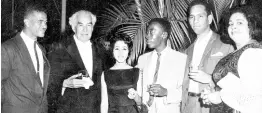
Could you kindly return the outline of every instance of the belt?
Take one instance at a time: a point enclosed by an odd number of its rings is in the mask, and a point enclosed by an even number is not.
[[[200,97],[201,94],[199,93],[188,92],[188,96],[195,97]]]

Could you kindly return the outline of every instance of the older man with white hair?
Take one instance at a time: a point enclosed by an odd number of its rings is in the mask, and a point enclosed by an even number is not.
[[[80,10],[72,15],[69,19],[69,23],[71,27],[75,34],[63,39],[59,44],[61,48],[58,49],[50,54],[49,57],[51,64],[52,68],[51,73],[53,74],[52,78],[51,76],[52,82],[50,82],[50,89],[49,91],[51,95],[55,91],[57,95],[53,98],[59,98],[57,108],[58,113],[99,113],[100,97],[100,77],[102,73],[102,62],[100,58],[97,54],[97,48],[90,41],[95,23],[96,23],[96,16],[90,12],[85,10]],[[53,101],[52,97],[50,97],[49,101]],[[55,109],[55,106],[52,107]]]

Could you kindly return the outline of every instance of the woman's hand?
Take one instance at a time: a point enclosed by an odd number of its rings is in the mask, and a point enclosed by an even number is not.
[[[204,89],[204,90],[201,94],[201,96],[203,103],[208,105],[213,104],[218,104],[222,102],[220,95],[220,92],[216,91],[217,92],[211,92],[210,90]]]
[[[134,99],[137,95],[137,91],[135,90],[133,89],[135,88],[132,88],[128,89],[128,96],[130,99]]]

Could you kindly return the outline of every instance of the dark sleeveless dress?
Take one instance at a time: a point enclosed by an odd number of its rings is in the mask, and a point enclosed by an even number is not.
[[[128,98],[128,89],[132,88],[136,89],[136,85],[138,80],[139,73],[139,69],[137,68],[132,68],[130,69],[111,70],[106,70],[104,73],[105,79],[106,85],[107,83],[108,100],[109,106],[108,113],[138,113],[137,110],[136,104],[134,100]]]
[[[213,80],[215,83],[216,84],[215,89],[216,91],[220,91],[221,89],[218,85],[217,87],[217,82],[227,75],[228,72],[230,72],[232,73],[239,78],[240,78],[238,72],[238,61],[241,55],[246,49],[251,48],[261,48],[262,50],[262,45],[256,42],[244,46],[240,49],[227,55],[227,56],[221,59],[216,66],[213,72]],[[214,105],[216,104],[211,105],[210,112],[211,113],[233,113],[235,110],[227,105],[226,103],[222,102],[220,104]]]

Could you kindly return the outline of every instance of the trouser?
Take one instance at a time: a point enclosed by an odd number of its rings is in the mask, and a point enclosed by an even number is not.
[[[195,96],[191,96],[189,95],[187,99],[187,104],[186,102],[185,108],[183,113],[209,113],[209,108],[207,106],[203,106],[201,103],[201,101],[199,97]]]

